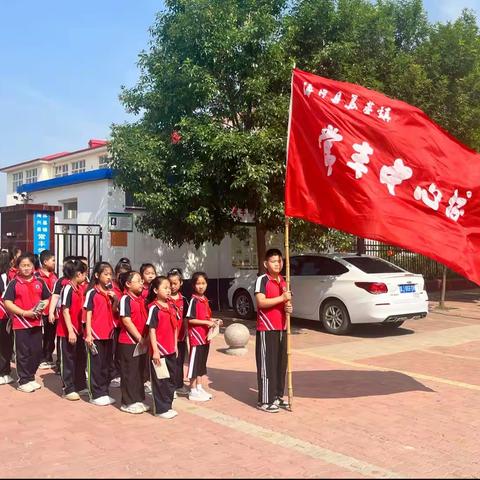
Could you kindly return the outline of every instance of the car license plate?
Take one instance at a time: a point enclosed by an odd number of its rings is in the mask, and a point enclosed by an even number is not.
[[[400,293],[413,293],[417,290],[416,289],[414,284],[402,284],[404,285],[399,285],[400,289]]]

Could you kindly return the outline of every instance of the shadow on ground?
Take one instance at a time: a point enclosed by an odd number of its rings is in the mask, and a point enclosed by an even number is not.
[[[412,391],[435,392],[408,375],[393,371],[335,370],[314,370],[310,371],[293,371],[293,388],[295,397],[326,399],[341,398],[350,398],[374,396],[380,396]],[[211,387],[218,391],[222,391],[236,400],[249,405],[254,405],[257,400],[257,381],[255,372],[225,370],[208,367],[208,374],[211,381]]]

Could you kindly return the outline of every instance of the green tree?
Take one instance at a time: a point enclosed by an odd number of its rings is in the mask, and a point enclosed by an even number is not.
[[[167,0],[165,12],[160,14],[151,30],[152,38],[150,50],[140,55],[141,78],[134,88],[122,90],[121,100],[128,111],[142,116],[137,123],[113,126],[112,138],[113,166],[118,170],[117,183],[133,193],[135,200],[146,206],[146,213],[139,220],[138,227],[169,243],[178,245],[188,241],[198,245],[205,241],[220,242],[225,235],[236,232],[239,223],[231,214],[235,207],[250,210],[256,227],[260,259],[265,245],[264,237],[267,230],[275,231],[281,226],[286,133],[289,98],[289,79],[292,62],[286,55],[281,41],[283,12],[287,2],[279,0]],[[181,138],[179,142],[171,142],[171,133],[177,130]]]

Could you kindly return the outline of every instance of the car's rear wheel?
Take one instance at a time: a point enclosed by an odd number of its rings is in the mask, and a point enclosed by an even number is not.
[[[351,329],[351,324],[348,311],[344,304],[340,301],[335,299],[331,299],[324,302],[321,308],[321,320],[325,329],[330,333],[338,335],[346,334]]]
[[[398,321],[396,322],[391,322],[383,323],[382,325],[389,328],[397,328],[403,325],[404,323],[404,321]]]
[[[239,290],[234,294],[233,301],[233,306],[235,313],[239,318],[244,319],[250,319],[254,317],[254,307],[253,302],[249,293],[245,290]]]

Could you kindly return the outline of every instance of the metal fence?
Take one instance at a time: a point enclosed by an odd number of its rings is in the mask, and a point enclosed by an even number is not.
[[[55,250],[57,266],[57,272],[61,272],[63,260],[66,256],[83,256],[87,257],[91,268],[96,262],[101,260],[102,227],[100,225],[80,224],[75,224],[57,223],[55,226]]]
[[[426,280],[430,280],[442,277],[443,271],[443,265],[427,257],[395,246],[389,245],[374,241],[365,240],[365,254],[377,256],[389,261],[413,273],[421,273]],[[461,278],[457,273],[447,269],[447,277],[452,278]]]

